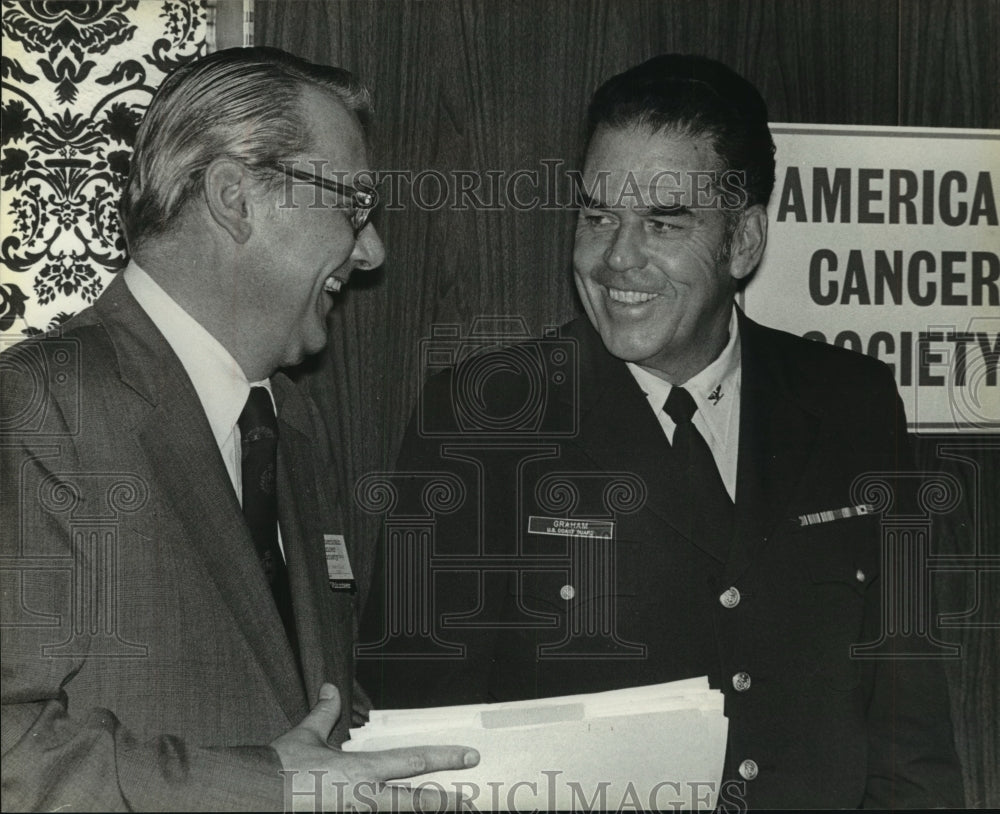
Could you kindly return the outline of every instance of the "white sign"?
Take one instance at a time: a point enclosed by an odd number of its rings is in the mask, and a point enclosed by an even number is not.
[[[1000,230],[997,219],[1000,184],[1000,131],[890,127],[779,124],[771,127],[777,149],[777,179],[769,210],[769,236],[764,261],[744,293],[746,313],[762,323],[874,356],[893,367],[911,430],[996,432],[1000,430]]]

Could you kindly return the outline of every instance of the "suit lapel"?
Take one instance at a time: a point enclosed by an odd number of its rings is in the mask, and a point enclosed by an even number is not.
[[[204,412],[187,375],[173,351],[120,279],[115,280],[96,306],[116,348],[122,380],[148,403],[148,410],[136,429],[160,486],[159,493],[185,533],[179,537],[188,548],[193,561],[201,561],[258,660],[290,722],[297,723],[305,713],[305,701],[288,641],[254,550],[254,546]],[[167,520],[160,528],[170,528]]]
[[[647,487],[646,506],[677,533],[716,559],[720,559],[719,552],[690,536],[683,519],[689,510],[684,501],[679,479],[682,475],[669,465],[670,448],[662,430],[642,390],[624,363],[607,352],[599,336],[586,320],[576,320],[568,335],[577,339],[579,370],[579,395],[580,429],[574,443],[604,471],[612,472],[625,471],[636,474]]]
[[[787,509],[811,455],[820,420],[800,404],[784,374],[778,349],[771,346],[766,331],[739,312],[742,356],[740,431],[737,473],[736,525],[734,542],[723,578],[727,582],[734,582],[751,562],[755,551],[769,538],[777,525],[788,518]]]
[[[322,441],[315,438],[313,426],[304,397],[285,376],[279,374],[272,379],[278,404],[279,435],[278,498],[281,530],[288,559],[289,575],[307,698],[317,698],[322,683],[349,671],[346,666],[337,664],[338,653],[349,653],[353,635],[351,611],[336,613],[325,612],[324,607],[331,601],[327,575],[323,534],[338,529],[327,507],[334,497],[331,493],[324,502],[318,490],[319,480],[314,461],[314,446]]]

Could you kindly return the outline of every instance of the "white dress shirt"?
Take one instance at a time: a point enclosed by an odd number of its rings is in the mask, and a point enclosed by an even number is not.
[[[740,408],[741,358],[738,323],[734,306],[730,321],[728,342],[719,356],[707,367],[683,384],[694,400],[698,408],[692,421],[705,440],[712,454],[726,489],[735,503]],[[628,368],[644,393],[666,437],[671,443],[676,425],[663,408],[673,386],[648,370],[633,363],[627,363]]]
[[[187,373],[203,408],[236,495],[242,506],[241,441],[238,420],[253,386],[265,387],[274,401],[269,379],[250,383],[239,364],[219,341],[192,317],[143,270],[131,260],[123,273],[125,283],[136,300],[166,339]]]

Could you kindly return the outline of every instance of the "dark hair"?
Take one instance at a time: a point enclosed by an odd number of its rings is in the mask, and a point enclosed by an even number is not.
[[[766,104],[754,86],[722,63],[701,56],[669,54],[655,57],[607,80],[594,94],[588,110],[587,144],[599,126],[618,128],[644,125],[655,132],[663,130],[691,136],[709,135],[726,169],[744,172],[748,205],[767,204],[774,185],[775,176],[774,145],[768,126]]]
[[[146,238],[167,231],[180,210],[198,189],[205,170],[214,159],[226,156],[242,161],[251,170],[267,168],[297,152],[309,150],[312,138],[301,102],[302,91],[312,86],[332,96],[357,116],[364,131],[369,127],[372,112],[370,92],[345,69],[314,64],[276,48],[256,47],[225,49],[186,64],[172,73],[156,91],[138,131],[127,184],[121,204],[122,225],[132,252]]]

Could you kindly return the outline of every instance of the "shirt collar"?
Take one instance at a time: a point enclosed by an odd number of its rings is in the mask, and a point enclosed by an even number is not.
[[[203,407],[217,445],[221,448],[230,436],[245,405],[251,386],[264,386],[271,392],[270,381],[249,383],[239,364],[219,341],[187,312],[142,269],[131,260],[123,273],[125,282],[134,297],[166,339],[187,373]]]
[[[703,421],[708,430],[716,439],[724,444],[729,430],[732,404],[739,398],[741,349],[737,316],[735,306],[731,312],[728,341],[721,353],[713,362],[682,385],[693,397]],[[661,411],[673,386],[639,365],[629,362],[628,367],[655,410]]]

